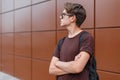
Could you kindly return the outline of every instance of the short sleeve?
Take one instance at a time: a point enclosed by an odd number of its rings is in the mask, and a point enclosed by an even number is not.
[[[60,39],[57,44],[54,50],[53,55],[54,56],[58,58],[60,58],[60,51],[59,46],[62,39]]]
[[[60,56],[60,51],[58,50],[58,46],[57,44],[54,50],[53,55],[54,56],[59,58]]]
[[[94,52],[94,41],[92,35],[89,33],[87,33],[82,39],[82,41],[80,41],[80,52],[83,51],[88,52],[91,56]]]

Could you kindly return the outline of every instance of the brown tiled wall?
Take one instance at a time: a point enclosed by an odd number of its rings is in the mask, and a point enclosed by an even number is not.
[[[95,33],[95,45],[96,55],[98,66],[97,64],[99,75],[100,75],[100,79],[103,80],[120,80],[120,61],[119,63],[120,59],[119,57],[120,55],[120,50],[119,45],[120,47],[120,38],[119,33],[120,35],[120,14],[119,16],[120,12],[120,0],[96,0],[96,17],[94,18],[96,18],[95,22],[96,20]]]
[[[59,16],[63,9],[63,7],[64,3],[68,1],[73,2],[81,3],[86,9],[87,13],[87,18],[82,27],[84,29],[91,33],[95,39],[95,54],[97,61],[97,67],[100,78],[100,80],[119,80],[120,78],[120,64],[119,60],[120,52],[119,45],[120,47],[120,35],[119,37],[120,31],[120,8],[119,10],[120,4],[120,0],[0,0],[0,70],[4,72],[17,77],[21,79],[22,80],[55,80],[55,77],[48,74],[48,70],[50,59],[51,59],[54,48],[58,40],[67,34],[67,31],[63,28],[59,26]]]

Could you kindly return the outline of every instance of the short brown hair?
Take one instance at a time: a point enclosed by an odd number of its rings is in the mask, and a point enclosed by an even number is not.
[[[64,7],[67,12],[67,13],[72,14],[76,16],[76,24],[79,28],[81,24],[85,21],[86,17],[86,12],[84,8],[81,4],[76,3],[72,3],[69,2],[65,3]]]

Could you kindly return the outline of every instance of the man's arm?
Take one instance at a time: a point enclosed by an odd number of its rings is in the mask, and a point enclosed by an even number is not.
[[[58,58],[54,56],[53,55],[49,68],[49,72],[50,74],[59,75],[68,74],[68,73],[59,68],[55,65],[58,60],[59,62],[59,58]]]
[[[76,56],[74,61],[67,62],[57,61],[55,65],[61,69],[62,70],[68,73],[77,73],[82,72],[90,57],[89,53],[83,51],[81,52]]]

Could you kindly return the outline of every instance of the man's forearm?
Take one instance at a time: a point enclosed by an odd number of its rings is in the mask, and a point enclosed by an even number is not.
[[[51,69],[51,73],[49,74],[57,75],[61,75],[68,74],[68,73],[64,71],[57,67],[55,67]]]
[[[60,68],[62,70],[68,73],[76,73],[76,70],[74,66],[74,61],[67,62],[57,61],[56,64],[56,66]]]
[[[59,75],[68,74],[68,73],[64,71],[55,65],[56,61],[53,63],[52,62],[49,68],[49,73],[55,75]]]

